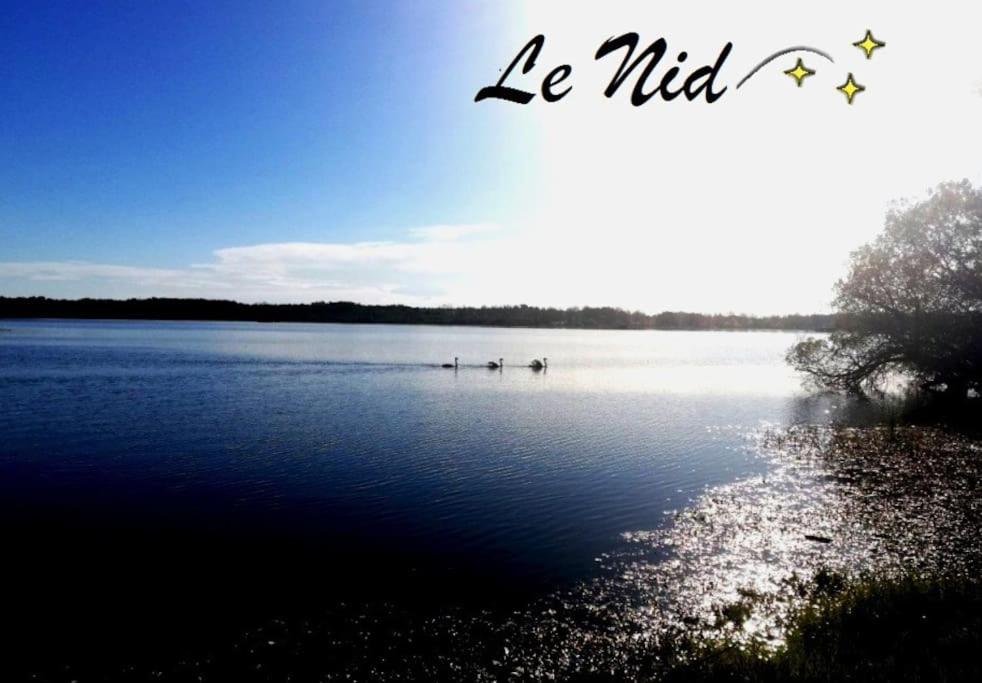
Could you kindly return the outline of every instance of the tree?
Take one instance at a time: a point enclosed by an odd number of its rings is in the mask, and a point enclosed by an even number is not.
[[[882,388],[885,378],[898,375],[915,381],[923,388],[963,397],[969,389],[982,389],[982,188],[975,188],[967,181],[940,184],[924,201],[900,203],[887,213],[884,233],[852,254],[848,275],[836,284],[833,306],[841,313],[840,328],[824,339],[810,338],[795,345],[788,353],[788,361],[822,387],[854,391]]]

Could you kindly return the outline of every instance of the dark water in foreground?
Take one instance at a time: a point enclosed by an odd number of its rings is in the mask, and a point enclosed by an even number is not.
[[[632,541],[626,534],[658,529],[708,488],[766,472],[767,464],[743,447],[746,432],[768,425],[820,423],[853,407],[806,396],[782,361],[794,334],[510,330],[455,328],[74,321],[3,321],[0,345],[0,520],[5,546],[4,584],[12,595],[3,623],[5,641],[26,662],[83,656],[114,661],[145,651],[151,655],[278,615],[313,614],[324,605],[386,600],[415,611],[446,604],[499,609],[587,581],[599,573],[598,560]],[[524,365],[545,354],[549,370],[536,373]],[[479,366],[500,356],[506,360],[502,372]],[[455,372],[438,366],[457,355],[463,366]]]

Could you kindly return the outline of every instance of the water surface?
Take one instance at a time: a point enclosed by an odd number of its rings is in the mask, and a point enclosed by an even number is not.
[[[38,619],[37,602],[22,610],[42,630],[65,620],[65,606],[79,603],[76,616],[92,606],[87,586],[96,587],[108,615],[125,606],[127,620],[177,609],[205,615],[259,612],[353,596],[450,602],[500,602],[553,591],[595,575],[598,557],[619,547],[627,531],[658,528],[707,488],[763,472],[766,465],[741,446],[747,429],[825,420],[837,407],[827,399],[808,398],[782,359],[797,334],[770,332],[597,331],[181,322],[13,320],[0,335],[0,475],[4,532],[21,561],[15,578],[34,584],[50,619]],[[546,355],[549,369],[535,373],[526,364]],[[498,372],[482,366],[501,356],[506,366]],[[440,368],[456,355],[462,360],[458,370]]]

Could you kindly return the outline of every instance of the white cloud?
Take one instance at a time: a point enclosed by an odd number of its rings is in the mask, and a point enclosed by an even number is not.
[[[97,279],[138,281],[148,284],[170,284],[186,277],[186,271],[171,269],[147,268],[93,263],[82,261],[29,261],[25,262],[0,262],[0,278],[21,278],[32,281],[75,282]],[[187,282],[191,286],[196,286],[199,282]]]
[[[321,299],[346,299],[369,303],[441,303],[447,300],[453,279],[477,268],[495,244],[486,240],[456,241],[461,237],[489,232],[488,226],[442,225],[410,230],[410,236],[424,238],[420,241],[331,243],[293,242],[230,247],[215,250],[213,262],[168,269],[73,261],[0,262],[0,281],[10,293],[33,294],[45,293],[55,296],[207,296],[230,297],[245,301],[303,302]],[[45,290],[45,282],[54,289]]]
[[[457,240],[463,237],[484,234],[497,230],[498,226],[490,224],[476,224],[474,225],[436,225],[410,229],[410,234],[414,237],[430,241],[448,241]]]

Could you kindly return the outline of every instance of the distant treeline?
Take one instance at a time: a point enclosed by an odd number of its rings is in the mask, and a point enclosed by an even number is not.
[[[749,330],[753,329],[827,331],[836,327],[837,316],[820,314],[775,316],[715,315],[681,312],[664,312],[652,315],[610,307],[591,307],[560,309],[528,306],[456,307],[423,308],[400,305],[365,305],[349,302],[318,302],[307,304],[247,304],[224,300],[155,298],[119,300],[101,299],[60,300],[43,297],[0,298],[0,318],[60,318],[193,320],[280,322],[453,325],[476,326],[598,329],[733,330]]]

